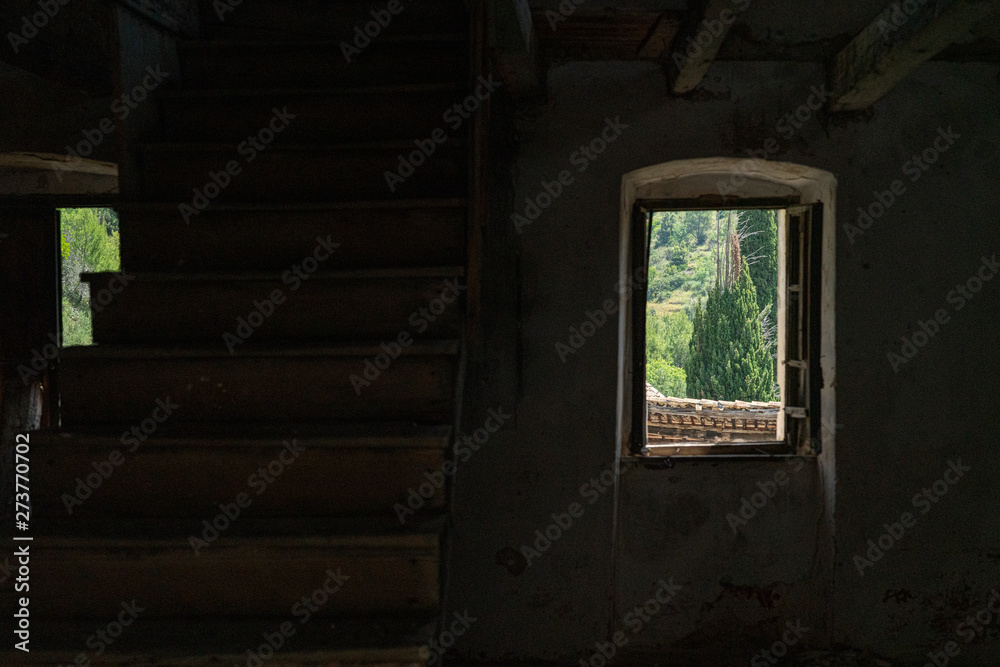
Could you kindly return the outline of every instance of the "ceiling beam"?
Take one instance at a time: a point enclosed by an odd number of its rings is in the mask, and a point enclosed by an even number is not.
[[[659,57],[667,63],[669,87],[676,94],[687,93],[694,89],[703,79],[737,17],[750,4],[749,0],[704,0],[694,4],[670,45]],[[650,49],[654,49],[657,36],[655,30],[651,37]]]
[[[909,0],[909,2],[896,2],[885,9],[850,42],[834,59],[831,71],[831,111],[848,111],[865,109],[889,92],[918,65],[933,57],[998,10],[1000,0],[939,0],[935,3],[924,0]]]

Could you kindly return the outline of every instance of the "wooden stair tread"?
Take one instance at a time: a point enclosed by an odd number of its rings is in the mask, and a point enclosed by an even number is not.
[[[140,619],[141,631],[124,633],[101,657],[101,664],[115,664],[116,659],[124,660],[126,656],[157,658],[157,664],[170,665],[168,661],[210,656],[221,664],[244,663],[248,648],[255,648],[264,641],[263,635],[273,633],[284,623],[292,621],[296,631],[276,656],[282,664],[309,660],[313,661],[404,662],[419,660],[426,650],[422,648],[433,636],[437,615],[414,614],[379,618],[344,617],[302,624],[301,619],[293,616],[236,621],[211,618],[197,619]],[[56,660],[72,664],[74,656],[84,650],[86,639],[95,632],[94,621],[52,621],[39,624],[32,632],[32,663]],[[7,660],[4,653],[0,652],[4,664],[16,664]]]
[[[418,556],[437,557],[444,518],[438,513],[419,524],[403,527],[395,516],[318,519],[241,517],[232,523],[214,545],[232,552],[292,551],[297,550],[379,552],[397,551]],[[88,521],[86,527],[77,527],[70,523],[46,525],[46,533],[36,532],[31,543],[33,550],[60,551],[62,560],[79,560],[91,558],[95,554],[115,554],[126,550],[143,551],[191,551],[186,538],[202,529],[197,518],[182,517],[157,520],[155,527],[142,520]]]
[[[244,424],[207,424],[195,429],[191,425],[167,421],[143,443],[142,447],[208,447],[237,448],[257,446],[276,446],[294,437],[306,447],[425,448],[446,447],[453,429],[447,425],[422,425],[409,422],[380,422],[362,423],[336,422]],[[70,431],[53,429],[31,432],[32,442],[55,447],[74,446],[87,443],[121,446],[120,433],[134,424],[123,423],[98,429],[76,428]]]
[[[256,344],[249,342],[232,353],[219,346],[194,345],[188,346],[112,345],[101,345],[66,347],[61,350],[61,358],[66,359],[178,359],[201,358],[290,357],[367,356],[383,353],[378,344],[365,343],[316,346],[303,346],[283,344]],[[417,341],[402,349],[402,356],[431,355],[453,355],[458,353],[460,345],[456,339],[436,341]]]
[[[438,267],[388,268],[315,271],[308,280],[343,280],[354,279],[361,280],[384,279],[425,278],[444,278],[463,277],[465,268],[461,266]],[[151,282],[160,281],[233,281],[244,282],[281,280],[283,272],[250,271],[234,272],[213,272],[205,271],[188,273],[184,272],[129,272],[130,280],[147,281]],[[79,275],[82,282],[100,282],[122,272],[84,272]]]

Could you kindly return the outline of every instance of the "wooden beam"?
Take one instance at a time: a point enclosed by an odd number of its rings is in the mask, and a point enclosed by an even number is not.
[[[531,12],[527,0],[503,0],[502,2],[488,3],[489,17],[490,46],[496,62],[499,73],[511,95],[516,98],[527,98],[540,96],[544,93],[543,78],[539,62],[537,39]]]
[[[695,5],[678,31],[669,50],[663,53],[660,58],[667,61],[669,83],[672,91],[676,94],[686,93],[694,89],[704,77],[737,17],[750,3],[744,0],[704,0]]]
[[[830,107],[832,111],[847,111],[867,108],[891,90],[917,66],[942,51],[958,38],[995,13],[1000,5],[999,0],[941,0],[937,2],[914,2],[913,12],[908,12],[903,3],[896,2],[886,8],[867,26],[835,57],[832,69],[831,87],[833,93]]]

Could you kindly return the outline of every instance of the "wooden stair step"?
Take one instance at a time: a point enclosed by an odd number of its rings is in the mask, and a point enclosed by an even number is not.
[[[355,28],[371,22],[373,11],[381,15],[386,8],[386,0],[365,0],[357,2],[331,2],[327,0],[255,0],[237,5],[233,11],[217,12],[211,3],[201,3],[201,34],[212,37],[236,37],[281,40],[335,37],[353,43]],[[415,2],[406,0],[401,3],[403,10],[393,16],[386,26],[377,33],[376,40],[389,35],[431,33],[436,31],[459,32],[468,29],[467,12],[461,0],[422,0]]]
[[[274,516],[327,517],[382,514],[392,517],[396,503],[406,504],[410,489],[416,489],[442,470],[448,446],[448,428],[413,429],[412,434],[375,427],[341,435],[292,435],[290,430],[282,438],[200,436],[174,437],[130,432],[131,425],[122,425],[108,435],[84,432],[36,432],[30,438],[37,456],[34,478],[33,512],[39,517],[84,521],[90,516],[133,518],[204,517],[214,514],[220,501],[229,502],[243,492],[251,501],[242,514],[248,517]],[[444,486],[431,484],[420,510],[440,509],[444,503]],[[264,483],[276,470],[281,479],[271,486]]]
[[[141,619],[224,617],[231,619],[271,618],[294,613],[295,605],[318,589],[336,587],[338,582],[330,580],[330,573],[338,576],[340,586],[314,614],[318,619],[349,615],[391,615],[435,610],[439,603],[440,538],[438,533],[296,537],[230,537],[225,529],[216,539],[202,525],[192,524],[186,533],[168,538],[148,536],[103,538],[36,535],[31,543],[32,581],[32,609],[38,620],[114,619],[123,602],[135,600],[145,608]],[[241,517],[231,523],[239,526]]]
[[[273,270],[283,271],[313,251],[317,238],[330,236],[342,245],[323,265],[330,269],[391,267],[444,266],[464,263],[466,246],[465,228],[468,202],[464,199],[348,202],[341,204],[296,204],[263,208],[246,205],[212,205],[186,224],[176,204],[164,203],[119,205],[122,266],[128,271]]]
[[[391,340],[406,331],[411,339],[454,338],[460,334],[463,306],[462,267],[350,270],[305,272],[310,267],[323,266],[310,255],[311,264],[305,265],[302,258],[284,272],[83,274],[82,279],[89,284],[93,314],[93,336],[96,343],[177,343],[200,342],[220,345],[230,350],[242,345],[243,337],[252,336],[254,341],[284,340],[288,341]],[[335,249],[321,252],[327,257],[339,251]]]
[[[236,621],[217,619],[173,619],[165,621],[139,617],[135,630],[126,630],[99,656],[100,664],[116,666],[156,665],[166,667],[215,667],[232,664],[246,665],[249,651],[267,656],[270,652],[260,646],[280,644],[273,656],[261,662],[276,667],[328,667],[332,665],[347,667],[411,667],[424,664],[428,654],[427,647],[434,634],[435,615],[418,615],[380,618],[338,617],[333,623],[297,616],[287,614],[273,618]],[[87,640],[108,623],[104,622],[50,621],[32,631],[30,665],[72,665],[79,653],[85,653],[94,665],[95,648],[87,646]],[[0,652],[1,664],[14,665],[21,664],[23,652]],[[274,634],[287,633],[283,640]]]
[[[61,351],[59,381],[62,424],[68,431],[82,425],[125,422],[135,424],[150,418],[159,401],[169,397],[177,406],[167,419],[179,422],[246,422],[282,420],[413,420],[425,423],[451,423],[460,345],[455,341],[423,341],[404,346],[366,344],[314,347],[255,344],[252,340],[230,354],[225,347],[172,347],[105,345],[66,348]]]
[[[144,198],[149,201],[171,201],[186,204],[190,221],[197,219],[196,210],[210,203],[243,202],[344,201],[362,199],[388,199],[422,197],[449,198],[466,196],[468,175],[468,152],[464,141],[453,137],[440,144],[423,139],[434,146],[432,154],[421,153],[414,141],[376,142],[357,144],[270,144],[260,151],[246,143],[244,151],[231,144],[146,144],[139,147]],[[386,177],[386,173],[400,173],[400,164],[416,153],[427,158],[400,182]],[[225,171],[234,164],[232,173]]]
[[[281,87],[329,87],[339,85],[406,83],[465,83],[469,69],[468,38],[462,33],[399,35],[384,34],[348,61],[342,50],[341,41],[309,41],[298,39],[288,42],[229,40],[181,42],[178,49],[181,65],[181,78],[186,88]]]
[[[274,114],[274,108],[296,116],[276,138],[282,142],[320,142],[331,143],[398,139],[402,140],[425,139],[439,128],[454,137],[465,137],[470,126],[467,111],[456,112],[453,107],[467,97],[466,86],[453,84],[377,86],[336,90],[187,90],[166,91],[158,96],[162,120],[162,137],[164,141],[182,143],[232,141],[234,146],[267,125]]]

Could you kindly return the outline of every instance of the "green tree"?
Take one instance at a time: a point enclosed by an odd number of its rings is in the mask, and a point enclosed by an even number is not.
[[[686,231],[698,246],[704,245],[708,239],[708,235],[715,219],[715,211],[687,211],[685,219],[686,227]]]
[[[659,314],[653,308],[649,308],[647,313],[646,336],[646,359],[647,363],[646,380],[666,396],[684,396],[686,389],[686,380],[683,367],[687,360],[692,329],[691,322],[683,311]]]
[[[730,290],[717,285],[710,291],[703,310],[699,302],[695,310],[689,358],[685,366],[688,397],[718,400],[772,400],[774,396],[775,368],[763,336],[756,291],[744,261],[740,273]]]
[[[89,285],[80,282],[80,274],[86,272],[118,271],[120,262],[119,252],[118,217],[112,209],[62,209],[61,214],[62,301],[63,345],[87,345],[92,343],[91,310],[89,300]]]

